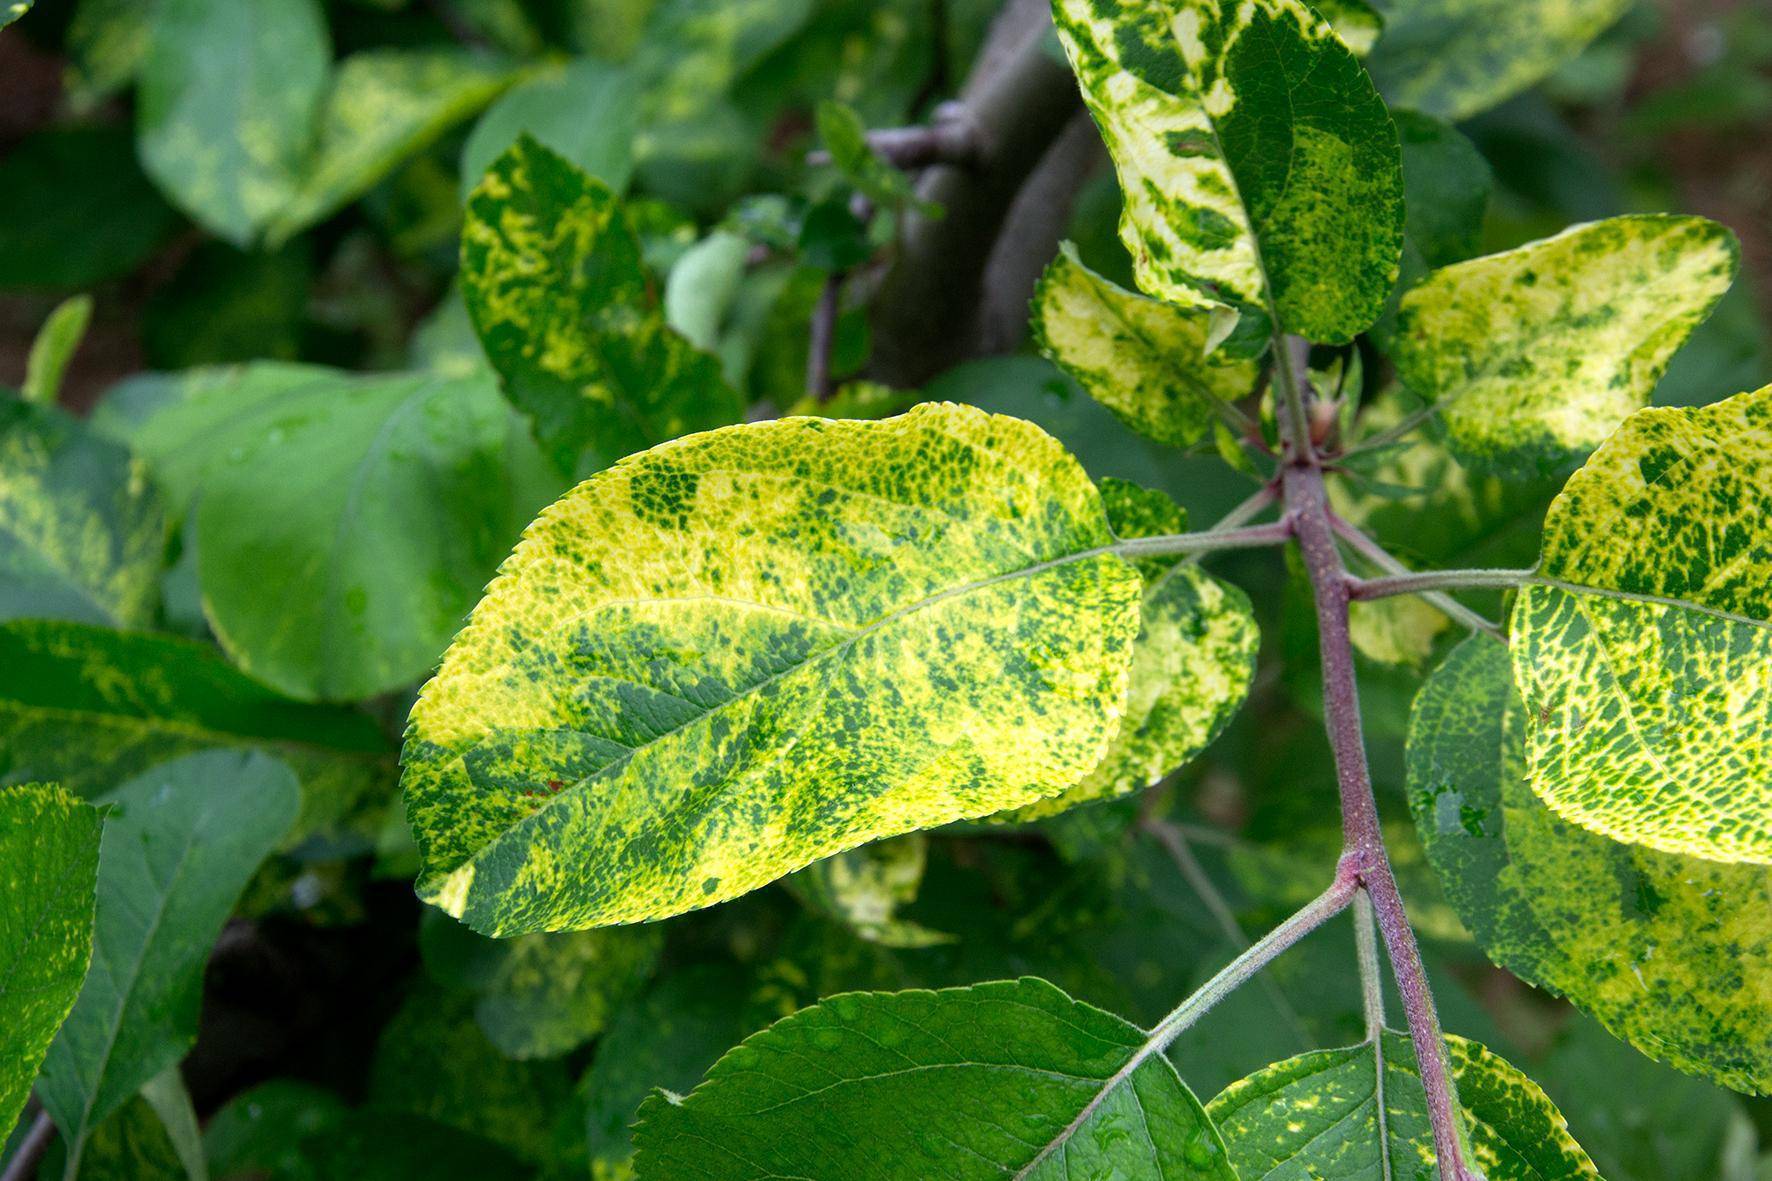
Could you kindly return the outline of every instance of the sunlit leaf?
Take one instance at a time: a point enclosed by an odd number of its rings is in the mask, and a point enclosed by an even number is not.
[[[1734,279],[1739,249],[1727,228],[1700,218],[1653,215],[1615,218],[1571,229],[1548,240],[1440,269],[1403,296],[1394,357],[1400,377],[1415,393],[1439,405],[1451,444],[1462,457],[1507,470],[1552,469],[1593,449],[1630,413],[1645,406],[1675,351],[1707,316]]]
[[[1150,0],[1104,5],[1091,0],[1055,0],[1055,18],[1086,100],[1113,155],[1126,199],[1121,231],[1144,291],[1187,307],[1209,295],[1258,315],[1276,316],[1283,328],[1325,343],[1348,341],[1376,319],[1396,279],[1402,242],[1403,188],[1397,132],[1358,60],[1326,21],[1300,0],[1186,0],[1177,4]]]
[[[1293,1176],[1339,1181],[1438,1177],[1427,1109],[1413,1047],[1407,1037],[1386,1031],[1380,1039],[1344,1049],[1317,1051],[1268,1067],[1226,1089],[1208,1105],[1208,1113],[1219,1126],[1232,1161],[1242,1178]],[[1488,1181],[1601,1181],[1591,1161],[1569,1134],[1565,1120],[1533,1081],[1479,1044],[1450,1036],[1445,1041],[1464,1118],[1470,1161]]]
[[[1068,241],[1043,275],[1033,300],[1032,332],[1042,351],[1129,426],[1154,440],[1184,447],[1199,441],[1218,419],[1215,404],[1234,402],[1252,392],[1260,368],[1255,362],[1208,352],[1214,314],[1237,314],[1210,300],[1186,307],[1162,302],[1122,289],[1085,267]]]
[[[248,880],[296,821],[300,790],[289,768],[263,754],[215,751],[165,763],[111,792],[101,845],[92,964],[73,1010],[48,1052],[37,1093],[77,1156],[88,1133],[151,1079],[181,1058],[195,1040],[204,963],[225,919]]]
[[[1386,25],[1369,62],[1387,97],[1395,104],[1461,120],[1496,105],[1539,81],[1578,52],[1632,7],[1629,0],[1380,0]]]
[[[640,242],[612,190],[534,140],[524,137],[497,160],[470,198],[463,236],[462,290],[477,330],[512,402],[535,420],[536,434],[564,472],[592,472],[625,455],[695,430],[738,421],[744,402],[723,380],[715,358],[694,348],[666,324],[642,259]]]
[[[97,436],[85,425],[56,409],[0,397],[0,618],[64,619],[140,627],[152,621],[157,603],[166,532],[160,504],[142,466],[121,447]]]
[[[1028,423],[932,403],[885,422],[788,419],[705,433],[631,458],[579,485],[533,524],[414,707],[404,754],[406,808],[425,859],[420,894],[483,932],[504,935],[656,918],[716,903],[865,841],[1011,808],[1060,792],[1095,766],[1118,725],[1137,618],[1138,574],[1106,549],[1114,540],[1094,486],[1055,442]]]
[[[1513,671],[1527,710],[1526,760],[1532,789],[1562,817],[1619,841],[1716,860],[1772,864],[1772,560],[1766,537],[1772,516],[1772,387],[1697,409],[1659,409],[1637,412],[1571,479],[1547,516],[1538,584],[1523,589],[1512,614]]]
[[[640,1181],[750,1181],[789,1176],[812,1181],[922,1181],[937,1176],[959,1181],[1025,1177],[1032,1181],[1074,1181],[1103,1176],[1231,1181],[1236,1177],[1214,1126],[1164,1056],[1151,1056],[1120,1079],[1146,1035],[1127,1022],[1071,998],[1043,980],[1025,979],[936,992],[856,993],[835,997],[783,1020],[729,1052],[688,1097],[657,1092],[643,1104],[635,1137]]]
[[[52,785],[27,784],[0,789],[0,1126],[11,1127],[23,1105],[36,1071],[55,1033],[74,1003],[91,958],[100,831],[99,811]]]

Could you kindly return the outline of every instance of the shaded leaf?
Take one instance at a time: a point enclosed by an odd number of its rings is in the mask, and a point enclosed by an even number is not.
[[[921,1181],[932,1176],[971,1181],[1023,1175],[1033,1181],[1079,1181],[1090,1176],[1228,1181],[1236,1178],[1214,1126],[1165,1058],[1156,1054],[1119,1079],[1146,1036],[1123,1020],[1072,999],[1045,981],[1028,978],[937,992],[855,993],[837,996],[785,1019],[731,1050],[688,1097],[657,1092],[643,1104],[635,1137],[641,1181],[749,1181],[791,1176],[811,1181]]]
[[[101,844],[96,927],[91,967],[73,1010],[50,1049],[38,1087],[38,1094],[67,1140],[76,1163],[87,1134],[153,1077],[179,1060],[195,1041],[203,967],[215,938],[246,883],[296,820],[300,793],[292,772],[276,760],[254,752],[212,751],[162,764],[104,797],[110,806]]]
[[[1316,1051],[1266,1068],[1226,1089],[1207,1106],[1219,1128],[1240,1177],[1306,1176],[1323,1181],[1345,1181],[1437,1177],[1432,1134],[1413,1046],[1406,1036],[1386,1031],[1380,1039],[1344,1049]],[[1446,1045],[1463,1114],[1471,1163],[1490,1181],[1601,1181],[1591,1161],[1569,1134],[1564,1119],[1534,1082],[1480,1044],[1449,1036]]]
[[[1622,217],[1572,228],[1550,239],[1438,270],[1403,296],[1393,357],[1404,384],[1441,408],[1450,444],[1462,457],[1503,469],[1553,469],[1592,450],[1631,412],[1645,406],[1673,354],[1706,317],[1734,279],[1739,251],[1730,230],[1701,218],[1650,215]]]
[[[281,1079],[262,1083],[238,1095],[211,1116],[204,1129],[204,1143],[211,1172],[218,1181],[325,1181],[315,1170],[311,1142],[334,1137],[347,1114],[344,1102],[332,1092],[298,1081]]]
[[[489,167],[523,135],[529,136],[619,194],[625,190],[632,173],[634,142],[639,126],[640,81],[631,69],[586,57],[536,74],[504,94],[478,121],[463,147],[461,164],[463,201],[469,198]]]
[[[359,812],[379,804],[392,772],[386,740],[365,715],[290,702],[236,671],[208,646],[168,636],[117,632],[79,624],[22,620],[0,625],[0,664],[9,674],[0,679],[0,780],[55,779],[75,794],[91,799],[165,761],[216,747],[269,750],[295,770],[303,784],[303,809],[297,836],[329,830],[355,820]]]
[[[859,938],[888,947],[907,948],[927,947],[950,941],[954,937],[896,916],[897,909],[916,900],[927,858],[927,841],[920,833],[872,843],[823,859],[785,879],[786,886],[811,907],[847,925]]]
[[[1187,0],[1179,5],[1148,0],[1105,6],[1086,0],[1055,0],[1058,30],[1117,168],[1127,199],[1120,232],[1133,257],[1138,283],[1147,293],[1188,307],[1206,295],[1276,319],[1284,329],[1323,343],[1347,342],[1376,319],[1396,279],[1403,229],[1403,188],[1397,134],[1388,113],[1355,57],[1326,21],[1299,0]]]
[[[52,784],[28,784],[0,789],[0,1126],[13,1126],[52,1038],[74,1004],[91,957],[100,833],[100,813]]]
[[[1630,0],[1380,0],[1385,19],[1384,33],[1371,54],[1370,67],[1388,98],[1396,104],[1452,119],[1463,119],[1496,105],[1538,82],[1582,49],[1630,8]]]
[[[1528,778],[1526,736],[1530,718],[1512,683],[1506,649],[1478,636],[1464,642],[1425,683],[1411,719],[1408,747],[1409,796],[1422,839],[1451,904],[1492,959],[1532,984],[1566,996],[1644,1054],[1750,1093],[1772,1090],[1772,1033],[1763,1017],[1772,993],[1772,938],[1762,918],[1772,901],[1772,868],[1722,863],[1620,843],[1558,819],[1533,792]]]
[[[1215,315],[1236,313],[1207,299],[1188,307],[1160,302],[1123,289],[1083,266],[1073,244],[1066,242],[1045,272],[1034,295],[1031,330],[1042,352],[1077,380],[1087,393],[1135,430],[1158,441],[1184,447],[1199,441],[1219,418],[1215,403],[1230,403],[1253,392],[1259,371],[1258,364],[1211,351],[1209,344]]]
[[[717,362],[667,326],[643,264],[640,242],[613,191],[536,141],[525,136],[497,160],[469,199],[462,244],[462,290],[482,343],[512,402],[535,420],[536,435],[566,473],[594,471],[625,455],[698,429],[734,422],[743,415],[743,399],[723,382]]]
[[[209,1181],[208,1165],[193,1103],[178,1066],[175,1062],[142,1086],[139,1095],[158,1118],[185,1175],[192,1181]],[[100,1171],[93,1168],[91,1159],[87,1158],[83,1172],[86,1177]]]
[[[1715,860],[1772,864],[1772,572],[1766,535],[1772,515],[1772,387],[1697,409],[1644,410],[1636,414],[1572,477],[1546,518],[1539,584],[1522,590],[1511,617],[1514,675],[1527,709],[1527,766],[1533,789],[1558,815],[1613,839]]]
[[[1118,725],[1136,621],[1138,575],[1105,548],[1114,543],[1097,491],[1063,449],[1032,425],[954,405],[928,404],[884,422],[789,419],[704,433],[629,459],[581,484],[533,524],[414,707],[404,753],[406,806],[425,861],[420,894],[483,932],[505,935],[663,917],[734,897],[823,857],[874,839],[1018,806],[1063,790],[1096,765]]]
[[[244,247],[297,196],[307,168],[310,143],[329,80],[332,50],[319,0],[156,0],[138,94],[138,144],[144,168],[173,203],[218,236]]]
[[[364,1181],[531,1181],[535,1171],[492,1140],[420,1116],[372,1109],[347,1114],[336,1130],[312,1143],[310,1159],[320,1178],[360,1178]]]
[[[138,626],[151,623],[158,601],[165,532],[160,505],[141,464],[118,445],[98,437],[82,423],[56,409],[0,397],[0,619],[28,617]]]

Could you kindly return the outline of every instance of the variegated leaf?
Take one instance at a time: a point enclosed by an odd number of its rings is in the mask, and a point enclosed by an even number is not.
[[[640,241],[611,189],[526,135],[492,165],[469,199],[462,241],[462,288],[473,322],[512,402],[534,419],[538,437],[564,471],[585,474],[621,457],[692,431],[736,422],[743,414],[744,400],[724,382],[717,359],[698,350],[667,324],[642,260]]]
[[[1515,676],[1528,711],[1527,758],[1531,786],[1560,816],[1615,839],[1670,853],[1772,865],[1772,392],[1769,388],[1698,409],[1652,409],[1634,414],[1569,482],[1548,513],[1538,584],[1524,588],[1511,615]]]
[[[1464,119],[1496,105],[1543,79],[1631,9],[1631,0],[1382,0],[1385,27],[1369,62],[1387,97],[1395,104],[1454,119]]]
[[[1127,425],[1155,440],[1183,447],[1197,443],[1217,419],[1215,404],[1231,402],[1252,392],[1260,369],[1255,362],[1210,352],[1214,314],[1236,316],[1236,311],[1217,303],[1177,306],[1127,291],[1087,268],[1067,241],[1043,275],[1033,300],[1032,332],[1042,351]]]
[[[1674,353],[1708,315],[1734,279],[1739,250],[1729,230],[1702,218],[1639,214],[1578,226],[1549,239],[1437,270],[1402,299],[1394,357],[1401,379],[1417,394],[1440,405],[1450,443],[1462,457],[1503,469],[1553,469],[1590,451],[1633,411],[1644,407]]]
[[[1308,1177],[1316,1181],[1380,1181],[1439,1178],[1426,1104],[1413,1047],[1407,1036],[1388,1032],[1353,1048],[1311,1052],[1266,1068],[1229,1087],[1208,1104],[1208,1113],[1219,1127],[1240,1178]],[[1450,1036],[1445,1041],[1465,1122],[1470,1161],[1488,1181],[1601,1181],[1591,1161],[1570,1135],[1565,1120],[1535,1083],[1482,1045]]]
[[[1403,198],[1398,137],[1388,113],[1352,52],[1326,21],[1300,0],[1054,0],[1055,20],[1085,97],[1116,164],[1127,203],[1120,232],[1132,254],[1139,286],[1152,295],[1190,307],[1215,298],[1320,342],[1345,342],[1376,320],[1397,277],[1402,240]]]
[[[404,756],[407,811],[425,861],[420,893],[481,931],[503,935],[655,919],[728,899],[833,853],[879,838],[1024,805],[1067,788],[1095,766],[1119,725],[1138,617],[1139,575],[1118,557],[1100,498],[1076,461],[1033,425],[955,405],[929,404],[886,422],[792,419],[705,432],[630,458],[582,483],[533,523],[413,709]]]
[[[1731,864],[1616,842],[1559,819],[1533,792],[1527,770],[1528,711],[1514,687],[1506,648],[1485,636],[1467,639],[1424,684],[1411,715],[1407,752],[1409,796],[1422,841],[1452,906],[1493,961],[1534,985],[1565,996],[1644,1054],[1740,1091],[1772,1092],[1772,1027],[1764,1017],[1772,1001],[1772,868]]]
[[[1140,633],[1135,646],[1124,722],[1099,766],[1082,782],[1060,794],[1017,810],[1002,819],[1027,820],[1050,816],[1084,803],[1127,795],[1151,787],[1195,757],[1218,736],[1247,697],[1254,675],[1260,637],[1252,606],[1242,591],[1206,574],[1196,563],[1171,558],[1143,560],[1137,564],[1144,579]],[[1101,494],[1112,529],[1122,539],[1186,532],[1187,513],[1165,494],[1112,478],[1101,481]]]
[[[786,878],[784,884],[808,905],[846,925],[860,939],[886,947],[921,948],[955,941],[953,937],[896,915],[899,907],[916,901],[927,861],[927,840],[920,832],[865,845],[820,861]]]

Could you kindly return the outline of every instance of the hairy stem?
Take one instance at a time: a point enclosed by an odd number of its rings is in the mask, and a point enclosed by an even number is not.
[[[1423,594],[1434,591],[1483,588],[1510,589],[1521,587],[1532,581],[1536,572],[1532,570],[1488,569],[1466,569],[1421,572],[1355,580],[1351,586],[1351,596],[1357,600],[1370,600],[1410,594]]]
[[[1281,544],[1292,536],[1291,524],[1285,520],[1273,523],[1239,528],[1217,528],[1204,532],[1125,539],[1108,548],[1112,552],[1126,559],[1200,553],[1226,549],[1257,548]]]
[[[1414,576],[1416,572],[1412,571],[1361,530],[1331,513],[1330,522],[1333,533],[1368,562],[1395,577]],[[1499,625],[1467,607],[1451,596],[1436,590],[1424,590],[1421,596],[1451,618],[1471,629],[1499,638],[1502,634]]]
[[[1326,726],[1335,761],[1344,831],[1344,863],[1357,865],[1360,883],[1369,893],[1403,1001],[1424,1087],[1436,1153],[1444,1181],[1480,1181],[1464,1162],[1455,1094],[1438,1020],[1424,968],[1384,844],[1365,749],[1349,623],[1351,580],[1340,552],[1320,462],[1309,454],[1294,458],[1283,474],[1282,490],[1313,591],[1319,630]]]
[[[1358,890],[1358,872],[1352,864],[1345,861],[1328,890],[1245,950],[1155,1026],[1144,1043],[1115,1075],[1106,1081],[1077,1117],[1045,1146],[1039,1155],[1016,1174],[1016,1181],[1030,1177],[1043,1162],[1061,1148],[1086,1123],[1117,1088],[1128,1081],[1148,1060],[1164,1052],[1182,1033],[1291,946],[1345,909]]]

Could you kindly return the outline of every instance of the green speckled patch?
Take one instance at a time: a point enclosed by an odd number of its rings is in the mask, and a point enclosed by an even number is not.
[[[1344,1049],[1316,1051],[1270,1066],[1230,1086],[1207,1105],[1241,1178],[1295,1178],[1312,1181],[1429,1181],[1439,1176],[1424,1095],[1412,1045],[1406,1036],[1386,1031],[1379,1040]],[[1490,1181],[1601,1181],[1591,1161],[1570,1135],[1565,1120],[1535,1083],[1482,1045],[1450,1036],[1445,1040],[1463,1113],[1470,1161]]]
[[[146,626],[156,613],[166,529],[160,505],[142,464],[121,447],[94,435],[84,424],[54,409],[0,397],[0,618],[59,618],[124,626]]]
[[[1199,441],[1218,417],[1213,403],[1231,402],[1251,393],[1260,370],[1256,362],[1207,353],[1214,310],[1235,316],[1235,312],[1216,303],[1182,306],[1161,302],[1124,290],[1085,267],[1068,241],[1043,275],[1033,299],[1032,332],[1042,351],[1077,380],[1088,394],[1137,431],[1161,442],[1184,447]]]
[[[1570,481],[1547,515],[1540,574],[1552,584],[1526,587],[1511,617],[1515,676],[1528,711],[1527,758],[1533,789],[1562,817],[1627,843],[1725,861],[1772,863],[1772,517],[1772,387],[1697,409],[1652,409],[1634,414]]]
[[[1141,605],[1141,629],[1135,648],[1124,722],[1100,765],[1078,785],[1054,797],[1020,808],[1002,819],[1020,821],[1050,816],[1087,802],[1127,795],[1151,787],[1198,755],[1223,730],[1247,696],[1254,677],[1260,636],[1251,604],[1241,590],[1207,575],[1195,564],[1171,558],[1138,562],[1145,582]],[[1111,527],[1121,539],[1183,533],[1188,529],[1185,511],[1166,495],[1109,477],[1100,484]]]
[[[1616,842],[1559,819],[1531,790],[1526,767],[1527,710],[1513,686],[1506,649],[1486,637],[1473,637],[1452,653],[1424,685],[1412,713],[1407,750],[1409,799],[1424,846],[1452,906],[1495,962],[1536,986],[1564,995],[1642,1053],[1738,1090],[1772,1092],[1772,954],[1772,868],[1723,863]]]
[[[74,1004],[91,957],[101,820],[98,811],[53,785],[29,784],[0,788],[0,1126],[13,1127],[52,1038]]]
[[[423,149],[452,127],[482,110],[519,77],[515,70],[494,58],[452,50],[380,50],[352,55],[339,64],[318,119],[315,145],[292,200],[269,223],[265,236],[273,247],[326,217],[370,189],[404,160]]]
[[[1631,8],[1631,0],[1383,0],[1386,27],[1370,58],[1371,70],[1393,104],[1453,119],[1465,119],[1502,102],[1541,80],[1578,52]]]
[[[744,402],[723,380],[717,359],[698,350],[668,326],[642,261],[640,241],[612,190],[526,135],[496,160],[469,199],[462,241],[462,290],[478,334],[512,401],[534,419],[537,436],[565,471],[585,474],[626,455],[698,430],[734,422],[743,416]]]
[[[1154,1055],[1110,1087],[1146,1038],[1130,1023],[1077,1001],[1043,980],[1026,978],[932,992],[850,993],[830,998],[772,1025],[727,1053],[687,1097],[656,1091],[641,1108],[635,1139],[640,1181],[1044,1181],[1235,1181],[1223,1144],[1197,1101],[1162,1055]]]
[[[1402,242],[1403,206],[1400,155],[1395,127],[1355,56],[1327,22],[1299,0],[1054,0],[1055,20],[1087,102],[1115,161],[1126,203],[1121,229],[1141,288],[1168,301],[1197,306],[1204,295],[1276,316],[1285,328],[1321,342],[1346,342],[1375,320],[1396,280]]]
[[[1068,788],[1096,765],[1120,723],[1138,618],[1139,575],[1105,548],[1114,542],[1099,496],[1077,463],[1036,426],[952,404],[928,404],[884,422],[787,419],[695,435],[630,458],[582,483],[533,523],[413,708],[404,755],[407,812],[425,862],[420,893],[481,931],[503,935],[653,919],[729,899],[828,855],[875,839],[1023,805]]]
[[[1440,404],[1450,443],[1462,457],[1505,469],[1555,468],[1592,450],[1630,413],[1645,406],[1674,353],[1709,313],[1733,281],[1740,251],[1730,230],[1702,218],[1639,214],[1578,226],[1543,241],[1437,270],[1402,299],[1394,358],[1401,379],[1420,396]]]
[[[954,937],[897,916],[897,909],[916,900],[927,862],[927,840],[920,832],[873,843],[822,860],[786,878],[784,885],[811,907],[843,923],[861,939],[887,947],[918,948],[952,942]]]

